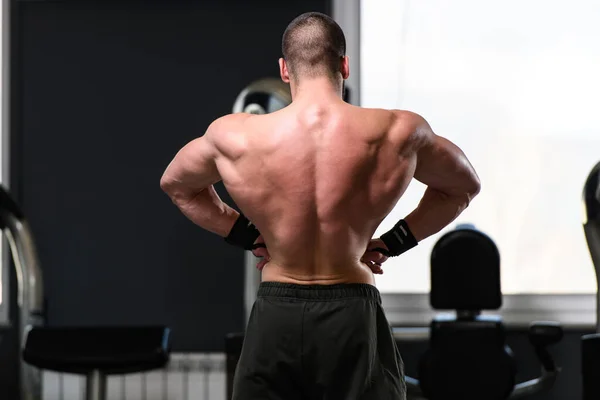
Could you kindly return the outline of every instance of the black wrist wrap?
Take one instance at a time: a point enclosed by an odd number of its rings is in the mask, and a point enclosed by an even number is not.
[[[418,245],[417,241],[404,220],[400,220],[391,230],[381,235],[381,239],[385,244],[389,250],[388,254],[384,254],[387,256],[397,256],[405,252]]]
[[[241,212],[240,215],[236,221],[227,237],[225,237],[225,241],[229,244],[248,250],[252,250],[255,241],[260,236],[260,232],[258,230]]]

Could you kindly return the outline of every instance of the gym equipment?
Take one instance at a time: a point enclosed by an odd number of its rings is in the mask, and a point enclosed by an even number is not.
[[[251,83],[242,90],[235,100],[233,108],[233,113],[243,112],[253,114],[265,114],[274,112],[283,108],[291,103],[291,95],[289,86],[279,79],[275,78],[262,78]]]
[[[505,344],[506,332],[500,316],[480,314],[482,310],[498,310],[502,304],[500,277],[500,258],[498,250],[491,238],[470,226],[460,226],[441,237],[434,246],[431,256],[431,282],[430,303],[435,310],[456,310],[456,315],[439,315],[430,324],[429,348],[421,358],[418,379],[407,377],[408,394],[412,399],[422,398],[432,400],[455,398],[465,400],[499,400],[520,398],[549,389],[554,383],[559,371],[547,347],[560,341],[563,336],[562,327],[556,322],[532,323],[529,330],[529,339],[542,366],[542,377],[516,384],[516,366],[511,349]]]
[[[17,295],[19,310],[18,334],[22,355],[19,373],[21,400],[40,400],[42,396],[41,373],[40,368],[63,372],[87,374],[86,400],[104,400],[106,393],[106,374],[140,372],[163,367],[169,360],[169,329],[164,327],[115,327],[55,328],[43,327],[43,305],[42,276],[34,241],[24,214],[21,209],[4,188],[0,185],[0,227],[7,236],[18,281],[18,291]]]
[[[86,400],[106,400],[107,375],[137,373],[162,368],[166,365],[169,359],[169,329],[164,327],[101,327],[79,328],[55,328],[35,327],[28,333],[22,357],[26,362],[39,368],[65,373],[78,374],[86,376]]]
[[[583,226],[589,250],[595,270],[599,289],[600,287],[600,161],[592,169],[585,183],[583,192],[584,214]],[[582,368],[583,400],[595,400],[600,399],[600,292],[597,296],[597,310],[596,333],[582,336],[581,350],[582,358]]]
[[[22,341],[19,346],[23,346],[26,334],[33,327],[42,325],[44,317],[44,301],[42,273],[40,268],[35,246],[29,226],[21,209],[11,197],[4,187],[0,186],[0,226],[7,238],[17,278],[17,299],[19,311],[18,315],[17,336]],[[19,391],[21,400],[36,400],[42,398],[41,383],[41,373],[21,360],[19,368],[19,374],[20,384]]]

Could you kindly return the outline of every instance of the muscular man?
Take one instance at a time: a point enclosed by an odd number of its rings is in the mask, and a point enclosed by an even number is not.
[[[290,84],[293,101],[288,107],[267,115],[232,114],[215,120],[204,135],[182,148],[164,173],[160,186],[192,222],[263,258],[257,267],[262,270],[262,281],[246,331],[242,354],[234,377],[234,399],[290,400],[301,399],[405,399],[405,387],[402,362],[382,309],[373,274],[382,273],[382,263],[390,256],[397,256],[449,224],[467,207],[481,187],[476,173],[460,148],[436,134],[422,117],[409,111],[359,108],[342,101],[343,81],[350,75],[343,31],[330,17],[317,13],[306,13],[291,21],[282,38],[283,57],[279,61],[281,78]],[[413,177],[428,186],[417,208],[381,238],[372,239],[377,227],[399,200]],[[243,214],[222,203],[212,185],[221,180]]]

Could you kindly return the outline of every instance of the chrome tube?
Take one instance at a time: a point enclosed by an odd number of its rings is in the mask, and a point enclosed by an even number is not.
[[[42,275],[33,238],[27,222],[2,209],[1,215],[5,233],[9,244],[17,278],[18,287],[17,298],[19,310],[18,335],[20,342],[20,351],[24,347],[27,334],[31,327],[41,325],[43,321],[44,300]],[[26,364],[20,356],[20,391],[22,400],[38,400],[42,399],[41,373],[38,369]]]
[[[518,399],[530,396],[534,394],[546,391],[552,388],[556,380],[558,375],[558,371],[550,371],[542,370],[542,376],[528,381],[517,384],[514,389],[509,398],[512,399]]]
[[[106,400],[107,377],[98,370],[94,370],[87,375],[86,382],[86,393],[85,400]]]

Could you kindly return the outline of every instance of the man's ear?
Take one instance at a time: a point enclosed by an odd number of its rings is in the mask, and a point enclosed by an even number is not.
[[[341,71],[342,77],[344,80],[348,79],[350,71],[349,70],[349,58],[348,56],[344,56],[342,59],[341,64]]]
[[[288,83],[290,82],[289,74],[287,66],[287,64],[283,58],[279,58],[280,75],[283,82]]]

